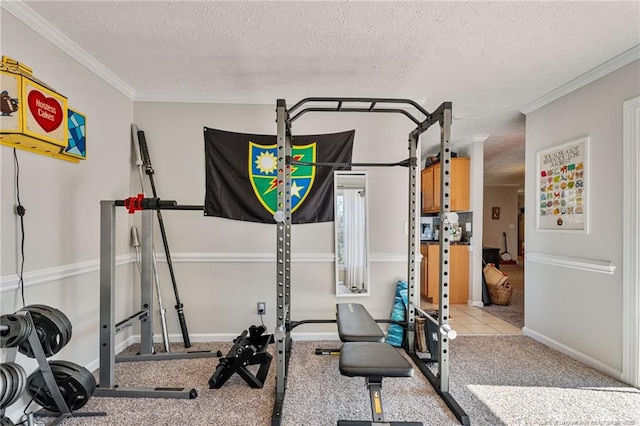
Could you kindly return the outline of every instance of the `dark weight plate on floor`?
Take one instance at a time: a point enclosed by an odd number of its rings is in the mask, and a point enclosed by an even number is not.
[[[0,347],[12,348],[18,346],[27,340],[32,330],[31,324],[24,315],[10,314],[0,316],[0,324],[9,328],[8,329],[0,331]]]
[[[68,337],[71,333],[67,328],[65,322],[56,314],[49,310],[41,308],[37,306],[27,306],[21,311],[28,311],[31,315],[32,321],[43,350],[46,357],[50,357],[59,352],[69,342]],[[29,342],[26,341],[19,345],[18,351],[29,357],[36,358]]]
[[[59,390],[70,411],[74,411],[84,406],[95,391],[96,384],[95,379],[91,373],[83,367],[69,361],[50,361],[49,364]],[[53,412],[60,412],[50,391],[47,386],[40,368],[31,374],[27,380],[27,390],[34,399],[34,401],[46,409]]]

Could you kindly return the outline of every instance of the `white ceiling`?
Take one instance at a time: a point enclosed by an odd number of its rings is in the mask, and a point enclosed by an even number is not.
[[[262,103],[275,103],[276,98],[285,98],[289,105],[309,96],[393,97],[419,100],[431,112],[444,101],[453,101],[452,143],[458,144],[485,139],[485,184],[524,184],[524,112],[542,103],[538,100],[556,89],[556,98],[584,74],[632,49],[636,58],[640,41],[640,2],[404,2],[376,1],[323,2],[111,1],[28,1],[3,7],[43,32],[40,16],[68,38],[56,36],[105,74],[110,82],[136,100]],[[49,36],[58,32],[47,29]]]

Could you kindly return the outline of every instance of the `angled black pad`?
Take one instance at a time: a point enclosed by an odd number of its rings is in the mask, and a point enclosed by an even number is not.
[[[339,363],[339,368],[342,375],[354,377],[354,376],[371,377],[413,377],[413,367],[396,349],[387,343],[371,342],[346,342],[341,347]]]
[[[385,337],[383,332],[362,304],[348,303],[341,303],[337,305],[337,326],[340,339],[343,342],[383,342]]]

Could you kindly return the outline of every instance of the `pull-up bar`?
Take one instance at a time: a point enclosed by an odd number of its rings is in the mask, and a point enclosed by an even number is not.
[[[295,104],[289,111],[290,117],[289,122],[291,123],[306,112],[365,112],[388,113],[398,113],[404,115],[419,126],[426,120],[430,120],[431,114],[415,101],[407,99],[385,98],[356,98],[310,97],[302,100]],[[398,108],[378,108],[377,104],[403,104],[414,108],[426,117],[420,120],[404,109]],[[303,105],[312,102],[336,102],[336,107],[308,107],[301,110],[295,114],[291,114]],[[343,107],[344,102],[349,103],[361,103],[368,104],[368,106],[356,107]]]

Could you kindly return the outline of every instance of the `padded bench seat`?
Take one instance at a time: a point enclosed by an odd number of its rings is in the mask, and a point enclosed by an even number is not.
[[[342,346],[340,353],[339,368],[342,375],[353,377],[413,377],[413,367],[396,349],[387,343],[371,342],[345,342]]]
[[[340,339],[343,342],[384,342],[385,337],[384,333],[377,324],[363,305],[354,303],[340,303],[336,305],[337,307],[337,326]]]

